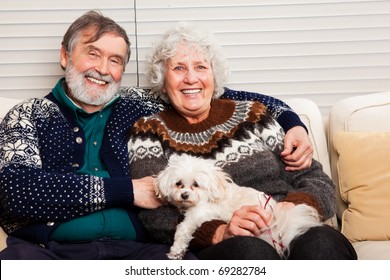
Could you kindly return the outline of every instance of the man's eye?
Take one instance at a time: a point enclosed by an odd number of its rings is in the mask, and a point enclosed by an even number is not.
[[[122,65],[122,64],[121,60],[117,59],[111,59],[111,63],[117,65]]]

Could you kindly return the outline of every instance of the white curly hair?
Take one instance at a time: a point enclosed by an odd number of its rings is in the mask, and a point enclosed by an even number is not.
[[[173,28],[164,33],[159,42],[155,45],[151,56],[147,58],[146,69],[146,75],[153,93],[169,103],[167,96],[163,92],[165,69],[165,65],[168,59],[169,59],[175,55],[179,44],[184,43],[189,45],[199,51],[204,53],[212,68],[215,86],[213,98],[219,98],[224,92],[224,86],[229,75],[229,67],[226,59],[223,54],[221,46],[217,43],[213,35],[208,30],[196,27],[184,22],[180,22]]]

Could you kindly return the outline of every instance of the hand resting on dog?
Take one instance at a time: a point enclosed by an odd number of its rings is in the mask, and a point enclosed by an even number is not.
[[[226,239],[237,236],[261,236],[262,230],[269,227],[269,223],[272,217],[270,213],[258,205],[247,206],[244,206],[234,212],[232,218],[228,224],[223,224],[219,226],[216,230],[212,239],[212,243],[216,244]],[[287,209],[291,208],[295,206],[292,202],[278,202],[277,205],[278,208],[283,208]]]

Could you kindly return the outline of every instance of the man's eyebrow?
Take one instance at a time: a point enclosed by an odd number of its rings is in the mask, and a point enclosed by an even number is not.
[[[102,50],[99,48],[93,45],[89,44],[87,44],[85,48],[85,50],[89,51],[92,50],[97,51],[101,53],[102,53]]]
[[[91,44],[89,46],[88,44],[86,48],[88,52],[90,50],[95,50],[99,52],[100,53],[104,53],[102,54],[106,53],[101,49]],[[113,57],[118,59],[121,60],[121,63],[124,63],[125,59],[122,55],[118,54],[112,54],[114,55],[110,55],[109,57]]]

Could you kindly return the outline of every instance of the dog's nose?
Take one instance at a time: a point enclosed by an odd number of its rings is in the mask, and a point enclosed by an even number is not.
[[[186,192],[185,192],[181,194],[181,198],[184,200],[187,200],[189,198],[189,194]]]

